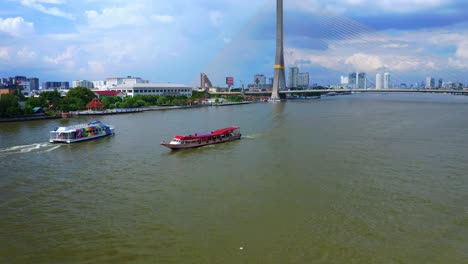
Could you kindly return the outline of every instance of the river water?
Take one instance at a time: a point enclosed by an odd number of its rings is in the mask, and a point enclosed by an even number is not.
[[[47,144],[48,132],[56,126],[87,122],[90,117],[77,117],[72,119],[11,123],[0,123],[0,263],[468,263],[468,96],[417,94],[354,94],[312,100],[149,112],[99,117],[101,121],[116,126],[115,136],[69,145]],[[163,140],[168,141],[175,135],[207,131],[231,125],[241,125],[243,140],[196,149],[172,152],[158,144]]]

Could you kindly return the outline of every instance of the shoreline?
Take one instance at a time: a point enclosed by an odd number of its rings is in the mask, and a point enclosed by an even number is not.
[[[197,105],[175,106],[161,106],[137,108],[119,109],[110,109],[99,111],[90,110],[82,111],[77,111],[69,112],[73,115],[70,117],[62,117],[61,115],[51,116],[30,117],[10,118],[0,118],[0,122],[14,122],[31,121],[53,119],[68,118],[72,118],[76,116],[81,116],[85,115],[89,116],[98,115],[108,115],[125,114],[140,113],[148,111],[162,111],[169,110],[186,109],[207,107],[218,106],[225,106],[240,105],[258,103],[254,101],[248,101],[246,102],[232,102],[217,104],[203,104]]]

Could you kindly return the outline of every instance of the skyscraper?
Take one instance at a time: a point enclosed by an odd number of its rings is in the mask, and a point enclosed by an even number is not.
[[[384,74],[384,89],[389,89],[391,84],[390,73],[386,72]]]
[[[379,73],[377,73],[376,76],[376,89],[381,89],[383,88],[382,83],[382,75]]]
[[[288,88],[297,88],[298,86],[297,81],[299,73],[299,68],[297,67],[291,67],[289,68],[288,77]]]
[[[435,79],[433,77],[429,76],[427,78],[426,76],[426,81],[425,88],[434,88],[435,86]]]
[[[303,73],[299,73],[297,77],[297,86],[298,88],[307,89],[309,86],[309,73],[307,72]]]

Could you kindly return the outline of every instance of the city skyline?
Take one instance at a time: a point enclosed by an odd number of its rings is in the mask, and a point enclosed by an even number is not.
[[[10,0],[1,4],[0,19],[0,67],[3,76],[25,75],[38,77],[42,80],[102,80],[112,76],[139,76],[152,82],[198,84],[200,72],[205,72],[212,80],[214,85],[223,85],[226,76],[235,76],[235,86],[240,86],[240,81],[249,82],[253,73],[262,73],[269,77],[273,75],[275,41],[274,14],[276,1],[261,1],[257,3],[246,1],[170,1],[102,1],[88,0],[81,3],[63,0]],[[461,1],[397,1],[377,3],[368,0],[302,1],[285,1],[285,67],[297,66],[310,74],[311,82],[325,85],[339,83],[339,76],[348,72],[361,71],[372,75],[378,72],[390,71],[396,83],[414,83],[428,76],[439,76],[445,80],[468,82],[466,75],[468,68],[468,20],[463,13],[467,8],[468,4]]]

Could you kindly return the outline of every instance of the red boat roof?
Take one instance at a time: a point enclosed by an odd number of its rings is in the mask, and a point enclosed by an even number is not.
[[[218,136],[222,135],[226,133],[229,133],[235,130],[241,128],[238,126],[233,126],[229,127],[223,128],[209,132],[200,133],[196,133],[192,135],[184,136],[177,135],[177,136],[173,137],[180,140],[189,140],[203,138],[207,137]]]

